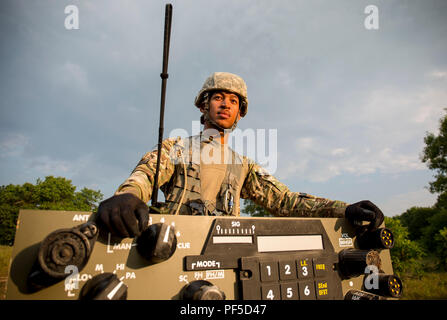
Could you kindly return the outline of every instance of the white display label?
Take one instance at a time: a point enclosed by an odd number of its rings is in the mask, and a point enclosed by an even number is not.
[[[234,243],[246,243],[251,244],[252,242],[252,236],[213,236],[213,244],[220,244],[225,243],[223,244]]]
[[[323,246],[322,235],[296,235],[292,236],[257,236],[258,248],[258,252],[271,252],[292,251],[315,250],[322,250]]]

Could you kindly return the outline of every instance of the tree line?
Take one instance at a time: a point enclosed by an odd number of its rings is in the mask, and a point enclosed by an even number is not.
[[[29,183],[25,183],[21,185],[16,185],[12,184],[0,186],[0,245],[13,245],[17,221],[20,208],[21,209],[64,210],[73,211],[93,211],[97,209],[98,203],[103,198],[103,194],[98,190],[89,189],[84,187],[80,191],[76,191],[76,186],[73,185],[71,180],[61,177],[46,176],[44,180],[38,179],[35,184]]]
[[[411,272],[415,273],[422,272],[427,268],[426,262],[431,260],[436,262],[439,269],[447,270],[447,115],[444,115],[439,121],[439,134],[427,133],[424,139],[425,146],[421,155],[421,161],[425,163],[434,175],[434,180],[429,183],[429,191],[434,194],[437,194],[437,201],[432,207],[412,207],[401,214],[392,218],[386,220],[393,230],[399,237],[395,247],[391,252],[393,260],[393,265],[401,272]]]

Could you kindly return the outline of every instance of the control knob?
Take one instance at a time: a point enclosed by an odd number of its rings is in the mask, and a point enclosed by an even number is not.
[[[153,264],[162,262],[170,258],[175,252],[177,244],[177,240],[173,226],[163,223],[158,223],[152,225],[143,232],[137,239],[137,250],[141,256]]]
[[[196,280],[186,285],[182,290],[179,297],[183,300],[225,300],[226,297],[224,292],[210,282],[203,280]]]
[[[103,273],[93,277],[93,278],[87,281],[81,290],[79,298],[81,300],[127,300],[127,286],[121,281],[118,278],[115,274],[111,273]]]

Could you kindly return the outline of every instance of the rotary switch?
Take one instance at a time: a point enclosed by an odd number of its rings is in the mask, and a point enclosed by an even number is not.
[[[96,240],[98,236],[98,229],[94,223],[89,222],[69,229],[60,229],[51,233],[41,242],[36,260],[27,279],[27,286],[30,291],[34,292],[56,283],[66,278],[71,273],[67,271],[67,267],[76,268],[79,273],[87,263],[93,249]]]
[[[225,300],[226,297],[224,292],[210,282],[203,280],[196,280],[186,285],[182,290],[180,294],[180,299],[185,300]]]
[[[127,287],[115,274],[111,273],[102,273],[94,277],[86,282],[82,289],[80,293],[79,300],[127,300]]]
[[[158,223],[152,225],[141,234],[137,239],[137,250],[141,256],[153,264],[162,262],[170,258],[175,252],[177,245],[177,239],[175,233],[174,227],[171,225],[163,223]]]

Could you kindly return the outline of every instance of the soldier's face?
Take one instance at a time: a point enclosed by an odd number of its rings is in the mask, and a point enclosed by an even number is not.
[[[221,127],[226,129],[231,127],[235,121],[240,119],[239,110],[239,97],[235,94],[221,91],[213,93],[210,99],[210,103],[209,114],[210,118],[217,123]]]

